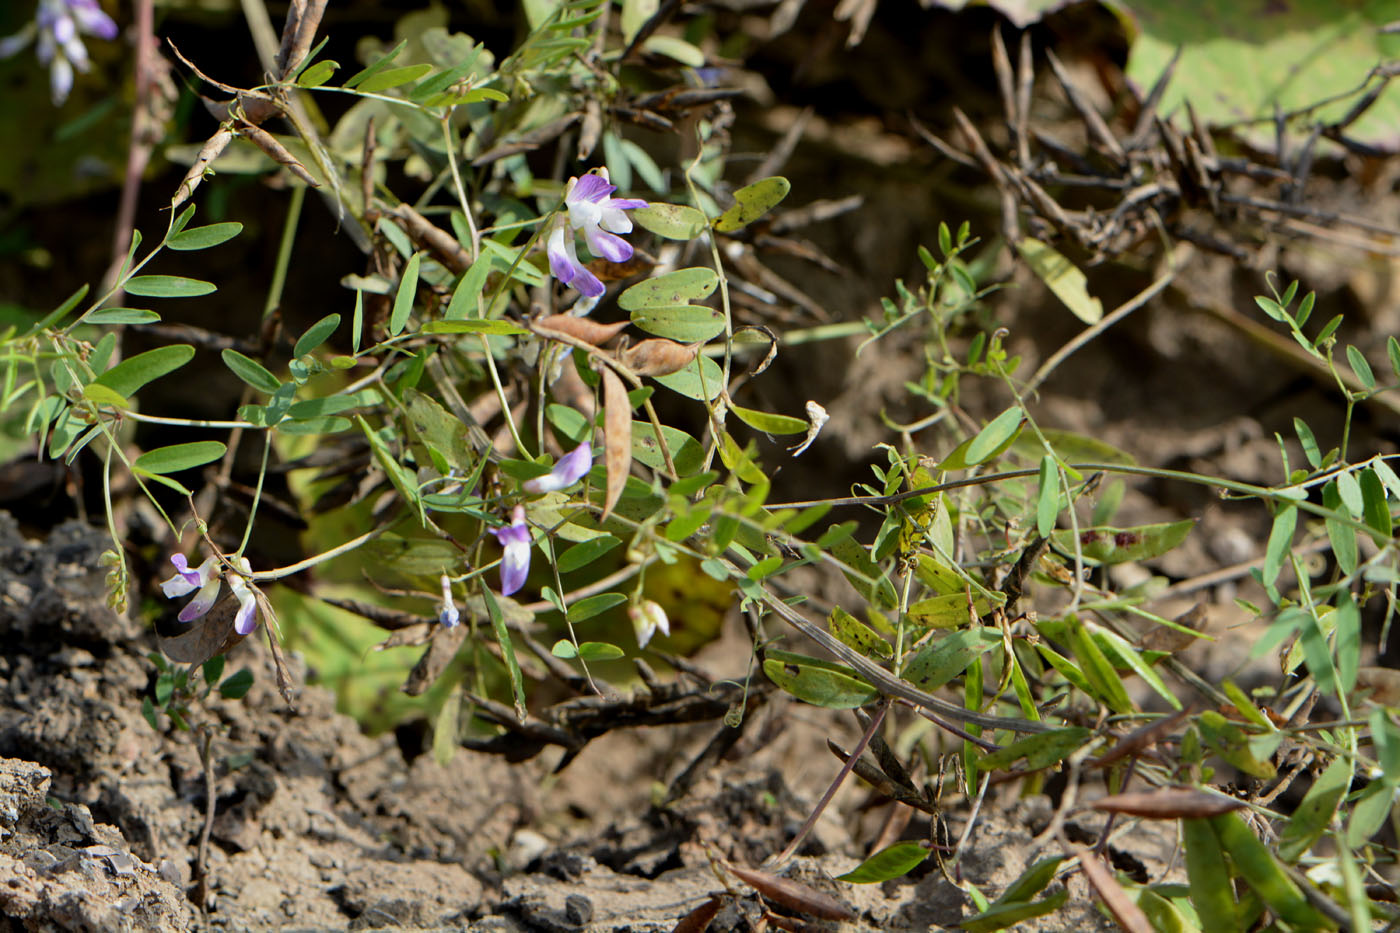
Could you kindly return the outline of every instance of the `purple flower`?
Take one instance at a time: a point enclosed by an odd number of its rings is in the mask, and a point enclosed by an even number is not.
[[[446,627],[452,628],[458,625],[460,620],[460,613],[456,606],[453,597],[450,578],[444,573],[440,578],[442,590],[442,598],[439,609],[439,623]]]
[[[525,520],[525,511],[523,506],[517,505],[512,512],[512,523],[508,526],[491,530],[505,551],[501,563],[501,592],[503,596],[510,596],[522,588],[528,575],[531,556],[532,537]]]
[[[549,474],[525,481],[522,485],[524,490],[530,493],[538,494],[562,490],[572,485],[588,473],[592,465],[592,453],[590,443],[584,442],[559,460]]]
[[[202,617],[211,609],[218,597],[221,587],[221,578],[217,570],[218,562],[216,557],[207,558],[196,570],[191,570],[184,555],[177,553],[170,558],[177,570],[176,574],[161,584],[164,595],[168,598],[177,598],[197,591],[196,595],[178,614],[179,621],[188,623]]]
[[[206,615],[218,599],[224,577],[228,580],[231,591],[240,603],[234,621],[234,630],[241,635],[249,635],[257,626],[257,601],[245,575],[251,574],[251,566],[245,557],[235,557],[232,561],[236,569],[219,573],[219,560],[215,557],[207,558],[198,568],[191,570],[184,555],[176,553],[171,559],[177,570],[176,574],[160,585],[166,598],[176,598],[195,592],[195,597],[183,607],[177,617],[180,622],[189,623]]]
[[[74,69],[87,72],[91,66],[80,33],[111,40],[117,35],[118,25],[101,9],[96,0],[39,0],[39,6],[34,20],[19,32],[0,41],[0,58],[9,57],[28,45],[37,38],[37,55],[41,63],[49,66],[52,98],[56,106],[62,104],[70,93],[74,79]]]
[[[581,232],[594,256],[613,262],[624,262],[633,256],[633,247],[617,235],[631,232],[633,224],[624,211],[649,206],[645,200],[610,197],[617,187],[610,183],[606,167],[570,180],[565,191],[564,210],[557,218],[548,236],[547,251],[552,273],[565,285],[571,285],[582,295],[595,298],[604,294],[605,286],[578,260],[574,233]]]

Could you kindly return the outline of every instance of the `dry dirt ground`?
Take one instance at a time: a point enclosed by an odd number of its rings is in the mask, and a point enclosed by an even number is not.
[[[41,931],[330,930],[409,929],[494,931],[665,930],[724,886],[712,868],[710,852],[749,866],[782,849],[838,766],[834,758],[810,755],[824,734],[851,741],[853,724],[784,703],[769,704],[764,746],[711,771],[690,795],[665,809],[648,805],[648,788],[714,727],[681,735],[610,735],[589,748],[559,777],[537,763],[509,766],[497,758],[460,751],[445,768],[424,755],[408,764],[392,738],[367,739],[321,688],[304,688],[292,713],[275,693],[265,648],[240,647],[233,660],[253,666],[258,682],[243,702],[212,701],[201,718],[212,731],[216,806],[208,846],[208,883],[202,911],[196,867],[209,786],[191,732],[149,726],[141,709],[154,681],[152,634],[108,609],[98,557],[107,544],[101,533],[74,522],[58,527],[43,541],[26,540],[12,518],[0,512],[0,636],[9,647],[0,661],[0,904],[8,929]],[[886,885],[852,886],[831,879],[858,863],[859,806],[872,803],[863,790],[847,789],[784,873],[847,904],[857,919],[841,923],[785,911],[815,929],[927,930],[948,927],[970,911],[968,899],[935,868]],[[1031,837],[1049,819],[1049,802],[1037,798],[987,807],[960,863],[962,877],[995,890],[1017,876],[1034,852]],[[730,891],[710,930],[753,930],[762,910],[753,890],[729,878]],[[1041,928],[1107,929],[1078,880],[1070,880],[1073,908]],[[1142,836],[1118,853],[1123,862],[1160,860],[1171,841]],[[960,834],[965,813],[953,803],[947,827]],[[866,817],[882,820],[889,811],[875,807]]]

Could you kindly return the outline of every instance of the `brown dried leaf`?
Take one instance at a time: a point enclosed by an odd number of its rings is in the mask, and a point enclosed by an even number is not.
[[[532,324],[533,329],[543,336],[548,337],[552,334],[561,334],[592,345],[598,346],[613,338],[631,322],[625,321],[603,324],[588,319],[565,314],[557,314],[536,319]]]
[[[626,389],[619,376],[608,366],[602,368],[602,376],[605,422],[605,458],[607,478],[602,520],[606,520],[620,497],[629,474],[632,458],[632,409]]]
[[[623,351],[622,358],[623,363],[639,376],[662,376],[671,374],[683,369],[696,359],[699,351],[699,344],[687,345],[660,338],[643,340]]]
[[[699,905],[679,921],[670,933],[703,933],[723,905],[723,899],[717,895],[712,895],[709,899]]]
[[[1090,806],[1104,812],[1119,813],[1151,819],[1208,818],[1240,809],[1246,805],[1241,801],[1193,788],[1180,787],[1141,792],[1131,792],[1108,796],[1094,801]]]
[[[1153,927],[1142,910],[1127,894],[1098,856],[1082,848],[1078,851],[1081,867],[1088,882],[1094,889],[1120,928],[1127,933],[1153,933]]]
[[[224,151],[233,139],[234,133],[228,127],[220,127],[209,139],[199,151],[194,162],[179,185],[171,203],[171,210],[176,209],[189,199],[202,182],[209,167]]]
[[[1184,650],[1197,642],[1199,638],[1164,625],[1157,625],[1142,635],[1138,646],[1144,650],[1161,651],[1172,653]],[[1207,619],[1206,609],[1203,603],[1198,603],[1174,621],[1179,625],[1194,631],[1202,630]]]
[[[168,658],[177,662],[197,665],[225,653],[242,641],[245,636],[238,635],[233,628],[234,619],[239,606],[238,599],[231,594],[227,594],[202,617],[186,625],[181,623],[183,631],[172,637],[158,636],[159,647]]]
[[[256,145],[275,161],[287,169],[294,175],[312,187],[320,187],[320,183],[285,146],[270,133],[260,127],[248,122],[239,120],[235,124],[238,133]]]
[[[439,626],[424,652],[401,688],[403,693],[410,696],[419,696],[426,692],[438,678],[456,655],[467,634],[469,625],[458,625],[450,628]]]
[[[850,921],[855,920],[857,915],[846,904],[832,896],[795,881],[765,872],[744,868],[726,863],[725,868],[733,875],[751,886],[763,896],[785,907],[820,919]]]

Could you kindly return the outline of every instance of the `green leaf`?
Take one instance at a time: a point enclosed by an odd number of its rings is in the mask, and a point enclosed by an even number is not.
[[[810,704],[825,708],[844,709],[859,707],[875,700],[879,695],[877,690],[859,678],[853,670],[842,665],[781,651],[768,650],[763,666],[765,675],[783,690]]]
[[[556,565],[560,573],[568,573],[583,568],[618,546],[622,542],[616,536],[605,534],[571,546],[558,557]]]
[[[662,436],[671,454],[676,470],[680,476],[688,476],[696,473],[701,469],[704,459],[704,450],[696,440],[680,430],[663,425]],[[665,461],[656,439],[653,426],[648,422],[633,421],[632,426],[632,451],[634,459],[646,466],[656,470],[665,469]]]
[[[305,69],[297,78],[296,83],[300,88],[315,88],[324,85],[339,67],[337,62],[329,60],[322,60]]]
[[[758,411],[731,404],[730,409],[733,414],[750,427],[768,434],[788,435],[805,433],[808,425],[803,419],[781,414]]]
[[[1186,519],[1175,522],[1159,523],[1122,528],[1103,526],[1081,529],[1079,533],[1080,552],[1085,561],[1104,564],[1114,564],[1155,558],[1180,545],[1195,525],[1195,519]],[[1071,528],[1052,532],[1051,539],[1056,548],[1066,554],[1074,553],[1075,534]]]
[[[659,203],[652,203],[647,207],[633,210],[628,213],[638,226],[666,239],[686,241],[693,239],[706,229],[708,224],[705,215],[697,209],[688,206]]]
[[[376,93],[416,81],[433,70],[433,66],[427,63],[388,69],[361,81],[356,88],[365,93]]]
[[[394,301],[388,329],[390,336],[396,336],[404,330],[411,312],[416,294],[422,253],[415,253],[410,257],[401,277]]]
[[[324,343],[336,330],[340,322],[340,314],[332,313],[313,324],[296,342],[293,351],[293,356],[298,358],[307,355]]]
[[[50,327],[56,326],[58,322],[67,316],[83,299],[89,291],[89,286],[84,284],[72,294],[60,305],[32,326],[28,332],[32,335]]]
[[[1321,452],[1312,430],[1301,418],[1294,417],[1293,421],[1294,427],[1306,458],[1313,469],[1320,469],[1322,463]]]
[[[978,627],[954,631],[922,647],[901,673],[901,678],[928,693],[960,676],[978,656],[1001,641],[1001,633],[994,628]]]
[[[523,723],[527,715],[527,705],[524,691],[523,678],[506,622],[494,593],[487,587],[483,587],[481,593],[494,629],[496,639],[502,653],[512,687],[515,711],[518,720]]]
[[[1238,918],[1230,871],[1215,834],[1207,819],[1182,819],[1181,826],[1191,901],[1201,922],[1203,933],[1238,933],[1242,928]]]
[[[222,222],[183,230],[166,239],[166,246],[172,250],[183,251],[201,250],[217,246],[232,239],[241,233],[244,224],[236,222]]]
[[[1384,779],[1376,779],[1369,783],[1350,805],[1350,812],[1347,819],[1346,844],[1353,849],[1365,844],[1384,826],[1388,825],[1394,797],[1395,785]]]
[[[1131,713],[1135,709],[1117,672],[1087,630],[1083,622],[1077,618],[1071,617],[1066,628],[1069,646],[1078,662],[1080,670],[1089,683],[1095,696],[1117,714]]]
[[[695,68],[704,67],[706,61],[704,52],[692,44],[679,37],[664,35],[651,35],[642,44],[642,48],[648,52],[669,57],[682,64]]]
[[[129,324],[134,325],[146,324],[158,322],[161,318],[157,313],[149,310],[125,308],[108,308],[92,312],[83,319],[85,323],[99,325]]]
[[[1276,580],[1290,551],[1298,516],[1296,504],[1292,502],[1285,503],[1275,516],[1267,543],[1265,559],[1261,572],[1262,582],[1265,586],[1271,586]]]
[[[579,655],[573,643],[565,639],[560,639],[555,642],[551,649],[551,654],[556,657],[567,660],[575,658]]]
[[[171,298],[197,297],[215,292],[218,288],[210,282],[177,276],[163,275],[138,275],[127,280],[124,287],[127,294],[146,297]]]
[[[1364,515],[1364,499],[1359,482],[1354,474],[1349,470],[1336,474],[1337,490],[1341,503],[1352,517],[1358,518]]]
[[[1386,348],[1387,354],[1393,373],[1400,378],[1400,342],[1393,334],[1387,338]]]
[[[630,316],[631,322],[638,327],[654,335],[685,343],[706,342],[724,332],[725,322],[723,313],[716,309],[698,305],[678,305],[674,306],[649,306],[633,311]]]
[[[268,394],[275,393],[283,384],[258,362],[230,348],[226,348],[221,353],[221,357],[228,368],[243,381],[255,389]]]
[[[123,361],[101,375],[94,381],[113,390],[125,398],[130,398],[144,385],[181,367],[190,361],[196,353],[192,346],[180,344],[163,347],[138,354]]]
[[[1235,868],[1269,909],[1284,921],[1298,929],[1328,929],[1333,926],[1310,906],[1299,889],[1281,868],[1273,855],[1237,813],[1228,813],[1210,818],[1210,824],[1222,848],[1229,856]]]
[[[625,602],[628,598],[622,593],[603,593],[581,599],[569,606],[567,618],[570,623],[577,623],[582,622]]]
[[[1069,897],[1069,889],[1062,889],[1036,902],[1015,902],[1003,904],[999,903],[960,921],[958,926],[966,933],[990,933],[1013,926],[1026,920],[1050,914],[1062,907]]]
[[[166,474],[178,472],[207,464],[223,457],[227,449],[224,443],[216,441],[199,441],[167,446],[144,453],[134,461],[134,465],[153,474]]]
[[[1354,770],[1351,761],[1338,756],[1316,780],[1293,812],[1279,836],[1277,851],[1280,858],[1286,863],[1295,863],[1306,853],[1328,828],[1341,801],[1349,791]]]
[[[686,397],[701,401],[711,401],[718,396],[724,387],[722,372],[717,361],[701,354],[683,369],[670,375],[652,377],[658,383]]]
[[[1063,255],[1048,245],[1038,240],[1027,237],[1016,243],[1018,251],[1034,273],[1038,276],[1074,315],[1087,324],[1094,324],[1103,318],[1102,302],[1088,293],[1086,276]]]
[[[1363,499],[1363,514],[1366,524],[1378,532],[1381,539],[1389,539],[1393,532],[1392,516],[1386,500],[1386,490],[1375,469],[1369,467],[1361,472],[1359,482]]]
[[[893,656],[893,648],[882,636],[838,606],[833,609],[828,619],[829,630],[843,643],[870,658],[889,659]]]
[[[967,595],[961,591],[948,594],[929,597],[916,601],[907,607],[906,620],[925,628],[942,629],[955,628],[969,624],[971,615],[985,613],[989,608],[989,602],[983,597],[974,598],[970,606]]]
[[[877,883],[902,877],[929,857],[931,849],[921,841],[898,842],[873,854],[850,872],[837,876],[836,880],[857,884]]]
[[[580,643],[577,656],[586,661],[609,661],[624,657],[625,652],[617,646],[606,642],[595,642],[588,641]]]
[[[1112,631],[1102,630],[1093,632],[1093,636],[1107,656],[1111,656],[1112,660],[1118,665],[1130,669],[1143,680],[1171,706],[1178,710],[1182,708],[1180,701],[1166,685],[1156,671],[1128,641]]]
[[[977,760],[978,768],[985,770],[1004,770],[1020,759],[1025,758],[1027,770],[1039,770],[1059,762],[1083,746],[1092,737],[1093,731],[1084,727],[1066,727],[1032,735],[1018,740],[998,750],[981,755]]]
[[[1013,407],[1001,413],[981,430],[969,443],[962,458],[967,466],[976,466],[990,459],[1008,447],[1019,431],[1025,417],[1020,407]],[[948,469],[941,465],[939,469]]]
[[[359,71],[345,82],[343,86],[349,89],[355,88],[369,78],[384,71],[402,51],[407,46],[407,40],[403,39],[395,47],[386,54]]]
[[[1342,572],[1349,575],[1354,573],[1358,565],[1359,558],[1355,530],[1350,524],[1331,518],[1326,518],[1323,523],[1335,557]],[[1339,485],[1335,479],[1326,483],[1323,488],[1323,504],[1329,509],[1336,511],[1344,510]]]
[[[98,404],[105,404],[125,409],[129,408],[128,400],[113,390],[99,383],[92,383],[83,387],[82,396]]]
[[[253,672],[247,668],[243,668],[231,675],[220,684],[219,693],[225,699],[235,700],[242,699],[250,690],[254,682]]]
[[[426,322],[419,331],[426,334],[479,334],[508,336],[529,334],[528,330],[504,320],[487,320],[472,319],[468,320],[443,320]]]
[[[1198,715],[1197,724],[1202,738],[1211,749],[1230,765],[1252,776],[1271,781],[1277,770],[1272,763],[1257,756],[1251,748],[1248,735],[1243,729],[1214,710],[1207,710]]]
[[[709,297],[718,288],[718,277],[714,270],[707,267],[688,267],[640,282],[627,289],[618,296],[618,304],[623,310],[632,311],[647,308],[680,306]]]
[[[773,176],[743,187],[734,192],[735,203],[716,219],[714,226],[718,232],[733,232],[739,230],[762,217],[785,198],[790,190],[790,184],[785,177]]]

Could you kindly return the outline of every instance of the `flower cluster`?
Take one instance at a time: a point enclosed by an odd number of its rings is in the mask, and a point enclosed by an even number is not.
[[[10,57],[37,39],[37,55],[41,63],[49,66],[52,99],[56,106],[64,102],[72,89],[75,69],[85,72],[90,69],[90,62],[80,34],[111,40],[117,35],[118,25],[101,9],[96,0],[39,0],[39,6],[34,20],[17,33],[0,41],[0,58]]]
[[[639,199],[610,197],[617,187],[610,183],[606,167],[579,177],[571,178],[565,190],[564,207],[548,236],[547,251],[552,274],[566,285],[571,285],[583,296],[593,298],[603,295],[605,288],[601,281],[578,261],[574,234],[581,231],[593,256],[613,262],[626,262],[633,254],[633,247],[617,235],[630,232],[634,226],[624,211],[648,206],[647,202]]]
[[[180,622],[188,623],[205,616],[216,603],[225,577],[239,605],[234,621],[234,629],[240,635],[249,635],[258,625],[256,599],[246,577],[252,570],[246,558],[238,557],[231,559],[235,569],[219,573],[219,559],[211,556],[195,569],[190,568],[184,555],[177,553],[170,558],[177,571],[175,575],[161,584],[165,596],[172,599],[195,593],[195,597],[183,607],[177,617]]]

